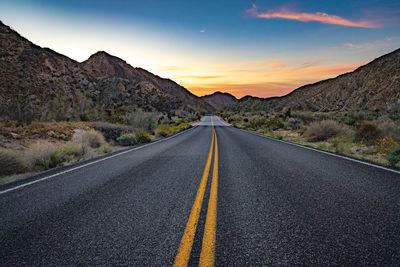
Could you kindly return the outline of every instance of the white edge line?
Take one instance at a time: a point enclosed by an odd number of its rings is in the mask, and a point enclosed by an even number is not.
[[[392,172],[395,173],[400,174],[400,171],[382,166],[371,163],[356,159],[337,154],[331,152],[325,151],[310,147],[286,141],[263,135],[253,132],[238,128],[234,127],[232,127],[242,131],[248,133],[264,138],[275,141],[291,145],[310,150],[322,153],[328,155],[340,158],[359,163],[369,166]]]
[[[29,182],[1,191],[0,190],[0,195],[9,192],[40,182],[60,175],[67,173],[98,163],[124,154],[150,146],[160,142],[168,140],[176,137],[190,130],[194,129],[197,125],[189,129],[180,132],[171,136],[140,146],[130,149],[124,151],[119,153],[90,162],[67,170],[56,173],[52,175],[46,176],[36,180]]]

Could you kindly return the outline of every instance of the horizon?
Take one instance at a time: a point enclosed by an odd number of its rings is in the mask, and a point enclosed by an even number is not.
[[[400,37],[398,33],[400,22],[399,16],[400,4],[393,1],[338,1],[334,3],[307,3],[303,1],[243,1],[228,5],[222,3],[204,2],[196,4],[177,1],[166,3],[160,1],[136,2],[114,2],[106,0],[94,5],[92,1],[81,3],[74,1],[55,3],[46,0],[30,1],[23,0],[0,4],[1,21],[35,44],[46,47],[80,62],[85,60],[98,51],[104,51],[124,60],[133,67],[141,67],[161,77],[171,79],[199,97],[219,91],[231,94],[239,99],[247,95],[263,98],[286,95],[299,87],[350,72],[376,58],[400,48]]]

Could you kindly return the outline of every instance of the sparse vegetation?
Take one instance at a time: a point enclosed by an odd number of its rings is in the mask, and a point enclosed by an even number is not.
[[[156,138],[165,137],[191,127],[190,122],[199,119],[200,113],[191,114],[183,118],[174,117],[169,114],[159,115],[155,113],[139,111],[126,117],[131,119],[131,125],[114,124],[106,122],[85,122],[81,121],[69,122],[40,122],[34,121],[29,124],[20,124],[16,121],[0,121],[0,158],[0,177],[21,173],[41,171],[60,166],[79,160],[109,153],[124,146],[129,146],[147,143]]]
[[[286,109],[279,113],[270,112],[259,110],[254,110],[251,112],[244,112],[240,110],[223,110],[220,115],[227,121],[236,127],[259,132],[260,133],[272,137],[302,144],[324,150],[378,163],[379,164],[389,165],[400,168],[400,164],[397,160],[396,151],[400,145],[400,121],[392,119],[385,114],[375,111],[324,112],[296,111],[290,112]]]

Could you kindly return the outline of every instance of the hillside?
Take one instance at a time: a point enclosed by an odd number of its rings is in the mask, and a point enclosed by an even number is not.
[[[202,99],[208,103],[212,106],[217,109],[224,108],[230,105],[238,103],[238,99],[232,95],[228,93],[219,92],[219,91],[212,94],[203,96]]]
[[[208,111],[213,109],[211,106],[171,80],[161,78],[145,70],[138,68],[134,68],[121,59],[111,56],[104,52],[99,52],[91,56],[87,61],[80,63],[49,49],[39,47],[23,37],[9,27],[0,22],[0,119],[16,119],[25,121],[36,120],[74,120],[84,116],[91,120],[108,119],[114,119],[123,114],[138,107],[146,110],[159,111],[170,113],[180,110],[190,112],[200,110]]]
[[[400,49],[380,57],[352,72],[344,74],[334,78],[303,86],[297,89],[285,96],[265,99],[246,97],[240,100],[240,104],[236,108],[249,110],[256,109],[280,110],[284,107],[289,107],[294,110],[317,111],[336,111],[359,110],[386,110],[400,104]]]

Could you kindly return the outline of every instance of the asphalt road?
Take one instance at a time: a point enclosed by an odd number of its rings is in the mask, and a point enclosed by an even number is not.
[[[400,266],[400,174],[349,160],[265,138],[230,127],[216,117],[206,117],[198,126],[174,137],[86,165],[74,166],[22,182],[0,187],[0,266],[172,266],[196,265],[213,266]]]

